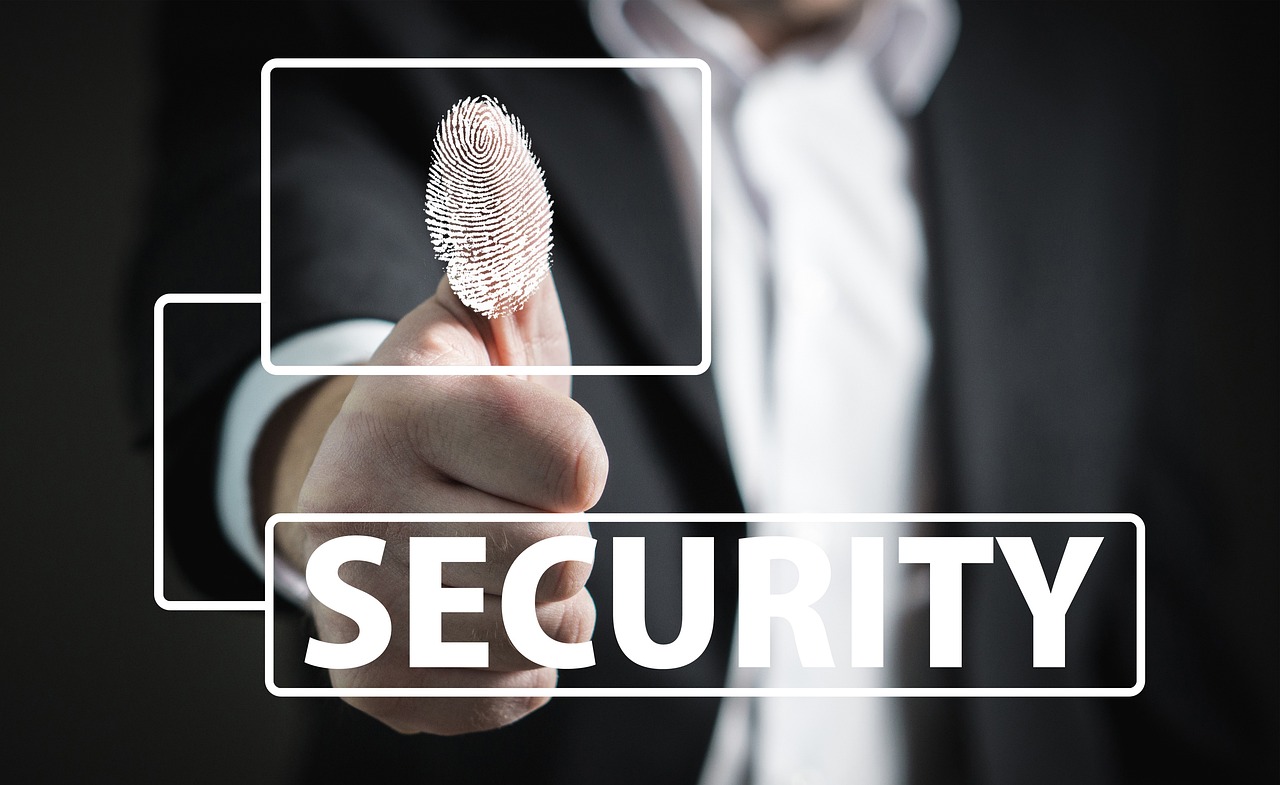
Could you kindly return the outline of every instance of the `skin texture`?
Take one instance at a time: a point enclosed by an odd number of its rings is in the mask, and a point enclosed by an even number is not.
[[[596,504],[607,477],[607,456],[591,417],[570,397],[567,377],[359,377],[332,378],[297,396],[278,411],[260,441],[256,456],[259,515],[288,510],[307,512],[582,512]],[[362,533],[388,540],[381,566],[350,562],[339,572],[342,579],[377,597],[392,615],[393,638],[385,654],[362,668],[330,671],[333,685],[343,687],[551,687],[556,683],[557,671],[528,662],[509,644],[499,610],[503,577],[513,558],[536,541],[561,534],[589,535],[587,524],[295,524],[277,527],[277,548],[300,571],[315,548],[330,537]],[[372,364],[569,364],[569,344],[553,283],[548,278],[521,312],[490,321],[464,307],[443,279],[435,294],[402,319],[371,360]],[[482,563],[446,563],[442,574],[445,586],[481,586],[486,592],[484,614],[444,614],[443,639],[489,641],[489,669],[408,668],[408,536],[486,536],[487,560]],[[508,725],[546,703],[547,698],[348,698],[348,702],[399,731],[452,735]],[[548,569],[539,587],[537,615],[543,630],[558,641],[579,642],[590,639],[595,619],[594,603],[584,587],[591,566],[571,561]],[[311,609],[320,639],[333,642],[352,640],[358,630],[350,620],[313,601]]]

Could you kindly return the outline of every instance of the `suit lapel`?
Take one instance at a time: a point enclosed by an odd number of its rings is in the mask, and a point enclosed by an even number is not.
[[[1117,76],[1096,48],[1080,47],[1069,20],[1041,14],[1040,8],[966,6],[961,44],[920,123],[919,137],[931,262],[930,308],[935,344],[935,401],[938,414],[943,508],[953,511],[1123,511],[1125,478],[1131,463],[1138,402],[1143,293],[1140,273],[1146,261],[1150,173],[1140,132],[1123,124],[1134,116],[1129,94],[1107,82]],[[970,742],[963,751],[994,782],[1017,782],[1051,764],[1059,781],[1105,782],[1112,742],[1099,733],[1103,704],[992,700],[964,703],[959,708]],[[964,592],[966,667],[957,676],[966,684],[990,684],[1027,669],[1021,647],[989,643],[1031,638],[1024,601],[990,570],[966,573]],[[1104,637],[1107,598],[1080,596],[1072,610],[1077,635]],[[1085,657],[1077,667],[1096,668],[1099,657]]]
[[[1127,436],[1115,423],[1131,422],[1136,390],[1135,260],[1140,244],[1137,231],[1125,233],[1131,205],[1142,200],[1121,190],[1130,177],[1124,160],[1111,160],[1110,115],[1101,114],[1092,95],[1068,91],[1060,73],[1041,73],[1026,65],[1053,59],[1029,56],[978,9],[966,9],[966,36],[921,120],[920,140],[931,263],[931,302],[944,473],[953,483],[945,503],[958,509],[1096,510],[1118,503],[1120,462],[1127,458]]]

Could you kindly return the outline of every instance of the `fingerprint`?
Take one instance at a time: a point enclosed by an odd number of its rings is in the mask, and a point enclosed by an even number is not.
[[[494,98],[483,96],[463,99],[453,106],[441,121],[434,142],[425,199],[426,220],[436,258],[444,263],[451,287],[461,301],[476,312],[492,319],[520,310],[550,270],[552,206],[537,158],[531,152],[528,136],[521,122]]]

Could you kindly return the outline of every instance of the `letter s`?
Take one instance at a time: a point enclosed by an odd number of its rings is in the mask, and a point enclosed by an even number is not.
[[[323,605],[355,621],[359,628],[358,636],[348,643],[332,643],[310,638],[304,660],[307,664],[328,669],[341,669],[361,667],[377,659],[389,645],[392,629],[390,617],[384,606],[374,597],[341,581],[338,575],[338,568],[346,562],[357,560],[380,565],[385,545],[385,540],[363,535],[349,535],[332,539],[319,546],[310,556],[306,570],[306,582],[313,597]]]

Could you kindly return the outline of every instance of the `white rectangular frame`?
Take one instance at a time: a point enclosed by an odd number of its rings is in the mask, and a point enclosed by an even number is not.
[[[754,697],[1133,697],[1145,687],[1145,524],[1138,516],[1126,513],[928,514],[601,514],[276,514],[266,523],[265,632],[265,685],[272,694],[283,697],[343,696],[348,697]],[[1136,528],[1136,593],[1135,684],[1127,687],[1013,687],[755,688],[705,687],[632,688],[590,687],[516,688],[378,688],[280,687],[274,681],[274,527],[282,522],[384,522],[388,523],[471,522],[551,522],[568,519],[580,521],[585,517],[590,522],[623,522],[646,523],[681,522],[769,523],[780,522],[811,523],[1131,523]]]
[[[165,597],[164,564],[164,433],[164,311],[168,304],[261,304],[262,296],[256,293],[170,293],[160,297],[153,306],[153,551],[153,598],[160,608],[171,611],[264,611],[270,604],[259,600],[238,601],[172,600]]]
[[[275,58],[261,68],[261,178],[262,364],[268,373],[279,375],[534,375],[700,375],[710,367],[711,355],[710,154],[711,122],[710,70],[704,60],[689,58],[286,58]],[[701,74],[701,283],[701,361],[695,365],[460,366],[385,366],[275,365],[271,356],[271,173],[270,139],[271,129],[271,73],[278,68],[572,68],[642,69],[647,68],[696,68]]]

